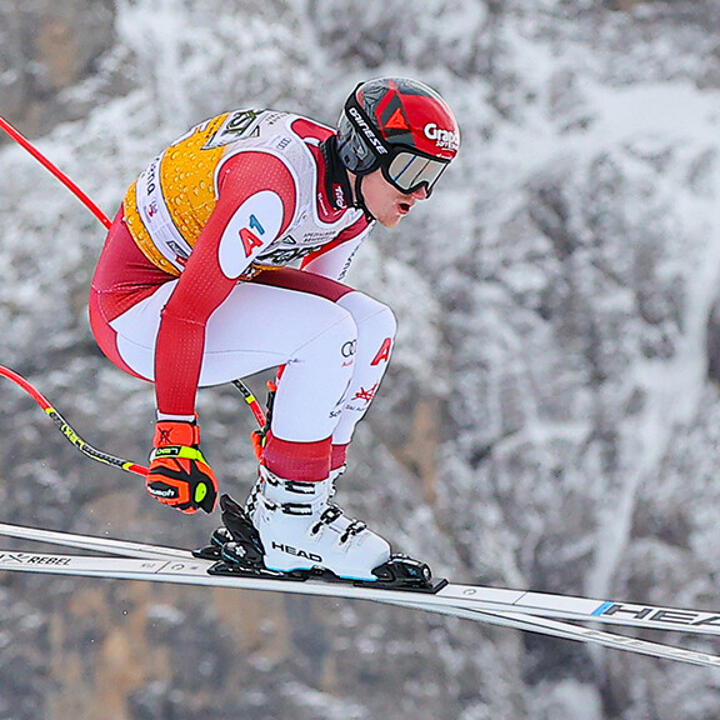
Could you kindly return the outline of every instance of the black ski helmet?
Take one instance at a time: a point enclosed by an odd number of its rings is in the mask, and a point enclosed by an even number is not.
[[[437,92],[423,83],[408,78],[388,77],[369,80],[358,85],[348,98],[339,120],[337,136],[337,148],[340,159],[345,168],[358,176],[356,183],[356,193],[363,202],[359,192],[360,178],[380,168],[386,180],[402,192],[410,194],[424,185],[429,197],[437,180],[457,153],[459,145],[459,129],[452,110]]]

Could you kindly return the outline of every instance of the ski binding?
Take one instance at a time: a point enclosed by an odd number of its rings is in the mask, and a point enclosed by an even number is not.
[[[385,563],[372,570],[377,580],[358,580],[339,577],[328,569],[318,566],[308,569],[300,569],[287,572],[274,571],[265,567],[263,559],[265,552],[259,533],[242,507],[225,493],[220,500],[224,525],[213,532],[208,545],[192,552],[195,557],[217,561],[207,570],[210,575],[224,575],[298,581],[313,579],[336,583],[349,583],[359,587],[369,587],[392,590],[405,590],[423,593],[436,593],[449,583],[446,579],[433,580],[431,571],[428,565],[403,554],[395,554]]]

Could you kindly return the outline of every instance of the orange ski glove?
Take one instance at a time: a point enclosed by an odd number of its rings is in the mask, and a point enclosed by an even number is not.
[[[157,421],[150,461],[149,472],[146,478],[146,491],[161,503],[166,504],[188,514],[195,513],[199,508],[210,514],[215,508],[218,489],[216,477],[199,449],[200,433],[196,422],[176,421]]]

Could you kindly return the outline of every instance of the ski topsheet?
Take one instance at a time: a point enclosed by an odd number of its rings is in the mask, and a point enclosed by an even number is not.
[[[673,630],[710,635],[720,635],[720,614],[700,611],[480,586],[449,584],[433,594],[355,586],[343,583],[331,583],[309,579],[303,582],[255,577],[211,575],[207,572],[214,561],[194,558],[190,552],[180,549],[30,528],[0,523],[0,535],[32,540],[109,554],[117,557],[97,557],[5,550],[0,550],[0,570],[31,572],[198,585],[370,600],[465,618],[670,659],[704,665],[720,667],[720,657],[702,652],[673,647],[563,622],[553,618],[620,624],[647,629]]]

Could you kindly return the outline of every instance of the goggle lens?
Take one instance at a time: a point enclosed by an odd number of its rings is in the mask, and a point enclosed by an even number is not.
[[[425,184],[429,196],[434,185],[447,167],[449,163],[430,158],[407,151],[401,151],[394,156],[386,170],[386,178],[396,187],[404,193],[412,193]]]

